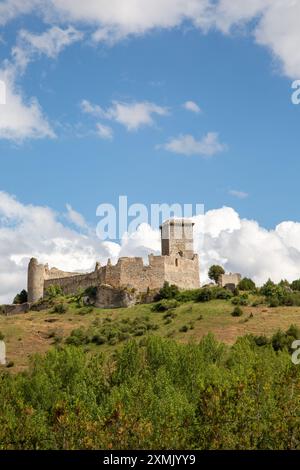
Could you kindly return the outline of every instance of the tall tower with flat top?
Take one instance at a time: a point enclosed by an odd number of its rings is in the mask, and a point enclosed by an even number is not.
[[[161,235],[162,253],[163,256],[169,256],[173,255],[188,259],[194,259],[193,232],[193,228],[194,224],[190,219],[181,219],[170,219],[164,222],[160,227],[161,231]]]

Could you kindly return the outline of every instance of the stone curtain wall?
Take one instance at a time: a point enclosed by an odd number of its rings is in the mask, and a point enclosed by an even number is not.
[[[169,284],[173,284],[177,285],[181,289],[195,289],[200,287],[199,262],[198,256],[194,255],[193,259],[188,259],[176,256],[170,256],[164,258],[165,268],[165,279]]]
[[[144,265],[142,258],[134,257],[123,257],[119,259],[116,265],[112,266],[110,260],[103,268],[97,263],[94,272],[86,274],[68,273],[55,268],[49,269],[48,265],[39,264],[34,258],[30,261],[28,269],[28,295],[30,303],[35,302],[42,298],[50,285],[60,286],[65,294],[74,294],[89,287],[97,287],[104,284],[117,289],[125,287],[133,288],[138,292],[143,293],[148,290],[155,290],[161,288],[166,281],[171,284],[175,284],[181,289],[191,289],[200,287],[199,268],[199,257],[193,253],[193,223],[186,219],[170,219],[162,224],[162,256],[149,255],[149,265]],[[226,280],[226,283],[235,283],[236,279],[232,280]]]
[[[237,273],[233,274],[231,273],[229,274],[222,274],[219,279],[219,282],[218,282],[221,287],[225,287],[228,284],[232,284],[235,286],[237,286],[241,280],[241,275]]]
[[[44,281],[44,293],[50,285],[60,286],[62,289],[64,294],[68,295],[77,293],[79,290],[83,290],[89,287],[93,286],[97,286],[98,282],[98,275],[97,270],[93,272],[88,274],[76,275],[74,276],[55,279],[48,279]]]
[[[171,284],[175,284],[182,289],[191,289],[200,287],[199,272],[199,263],[198,256],[195,254],[193,259],[188,259],[178,256],[173,255],[169,256],[157,256],[149,255],[149,265],[144,265],[142,258],[120,258],[116,265],[107,265],[91,273],[55,279],[48,279],[44,281],[44,293],[50,285],[56,285],[60,286],[65,294],[74,294],[80,289],[85,289],[92,286],[98,286],[102,284],[109,285],[115,288],[127,287],[132,288],[139,292],[146,292],[148,289],[153,290],[161,288],[166,280]]]

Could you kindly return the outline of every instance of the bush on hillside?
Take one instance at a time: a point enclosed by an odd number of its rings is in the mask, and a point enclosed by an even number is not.
[[[232,301],[231,301],[233,305],[247,306],[249,302],[248,294],[245,293],[241,295],[233,298],[232,297]]]
[[[165,282],[164,285],[159,291],[156,295],[154,300],[157,301],[165,299],[173,299],[177,296],[179,292],[179,288],[175,285],[171,285],[167,282]]]
[[[68,312],[68,306],[66,304],[62,303],[55,304],[52,310],[52,313],[64,314]]]
[[[50,285],[46,290],[45,295],[47,298],[52,299],[63,295],[63,291],[61,287],[62,286],[56,285]]]
[[[199,302],[207,302],[212,300],[213,298],[213,294],[212,289],[208,288],[204,288],[202,289],[201,289],[197,297],[196,301]]]
[[[154,304],[151,309],[154,312],[163,312],[167,311],[171,309],[175,309],[179,304],[179,302],[175,299],[165,299],[155,304]]]
[[[252,291],[256,289],[256,285],[255,285],[254,281],[249,278],[244,277],[241,281],[240,281],[238,285],[238,289],[242,291]]]
[[[243,315],[243,310],[238,306],[236,306],[232,312],[231,315],[234,317],[239,317]]]

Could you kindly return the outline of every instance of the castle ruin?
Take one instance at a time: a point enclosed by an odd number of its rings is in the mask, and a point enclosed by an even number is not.
[[[125,305],[126,301],[122,292],[126,289],[141,293],[158,290],[167,282],[176,285],[181,289],[192,289],[200,287],[199,263],[198,255],[194,253],[193,242],[193,222],[187,219],[171,219],[164,222],[161,227],[161,256],[149,255],[149,264],[145,265],[142,257],[123,257],[119,259],[116,265],[112,265],[110,259],[104,267],[97,262],[93,272],[85,274],[64,272],[55,268],[49,269],[48,265],[39,264],[37,259],[31,258],[28,268],[28,303],[34,303],[43,298],[50,285],[60,286],[64,294],[75,294],[80,289],[85,289],[89,287],[97,287],[97,297],[99,306],[105,307]]]

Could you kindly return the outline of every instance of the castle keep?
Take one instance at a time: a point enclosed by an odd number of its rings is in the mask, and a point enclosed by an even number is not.
[[[93,272],[86,274],[64,272],[55,268],[49,269],[48,265],[39,264],[35,258],[31,259],[28,268],[28,302],[32,303],[41,299],[50,285],[60,286],[64,294],[74,294],[80,289],[85,289],[89,287],[97,287],[97,302],[99,306],[106,307],[117,305],[121,305],[127,301],[123,298],[126,289],[140,293],[144,293],[161,288],[165,282],[176,285],[181,289],[192,289],[200,287],[199,268],[199,262],[198,255],[194,253],[193,244],[193,222],[186,219],[169,219],[161,225],[161,238],[162,252],[161,256],[149,255],[149,264],[145,265],[142,258],[136,257],[123,257],[119,259],[116,265],[112,265],[110,259],[104,267],[97,263]]]

